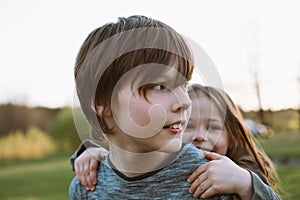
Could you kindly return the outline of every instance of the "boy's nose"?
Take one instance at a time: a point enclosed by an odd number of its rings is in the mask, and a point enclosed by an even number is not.
[[[184,91],[186,90],[180,87],[178,87],[172,92],[174,92],[176,100],[172,107],[172,110],[175,112],[179,111],[186,110],[191,106],[191,101],[188,95],[187,91]]]

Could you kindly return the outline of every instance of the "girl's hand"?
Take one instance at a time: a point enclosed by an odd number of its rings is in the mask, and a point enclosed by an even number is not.
[[[192,175],[188,178],[188,182],[192,183],[192,184],[189,190],[195,198],[207,198],[219,194],[237,194],[243,199],[251,199],[253,192],[251,176],[247,170],[240,167],[227,157],[220,155],[216,153],[208,152],[203,153],[207,159],[211,160],[194,171]]]
[[[95,190],[95,186],[97,185],[97,174],[99,165],[99,161],[104,160],[107,154],[107,150],[103,148],[94,147],[90,147],[81,154],[75,161],[75,172],[77,177],[80,182],[87,190],[91,191]]]

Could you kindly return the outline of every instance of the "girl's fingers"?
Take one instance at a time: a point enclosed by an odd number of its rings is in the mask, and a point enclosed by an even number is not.
[[[83,181],[86,182],[86,186],[84,183],[83,185],[89,189],[93,186],[90,176],[90,160],[89,162],[85,162],[84,165],[82,176]]]
[[[97,172],[98,174],[99,161],[95,159],[92,159],[90,165],[90,179],[93,186],[95,186],[97,183]]]
[[[202,198],[208,198],[213,196],[219,194],[217,190],[212,186],[210,187],[204,192],[199,196]]]
[[[105,160],[106,156],[107,156],[108,152],[106,149],[102,148],[101,151],[100,156],[100,160]]]
[[[211,184],[209,180],[207,179],[199,185],[193,194],[194,199],[195,198],[199,198],[203,193],[211,187]]]
[[[80,172],[81,170],[79,164],[77,164],[76,160],[74,164],[75,173],[76,175],[78,180],[80,181]]]
[[[205,151],[204,154],[205,158],[207,158],[209,160],[218,160],[222,158],[223,156],[219,154],[213,152],[209,152]]]
[[[207,180],[208,176],[207,177],[207,173],[202,173],[201,175],[197,177],[197,178],[193,183],[189,189],[190,194],[191,193],[194,193],[197,189],[203,182]]]
[[[80,183],[85,187],[86,187],[87,190],[89,190],[88,184],[85,177],[86,172],[84,170],[84,166],[80,165],[79,166],[77,171],[76,169],[76,174],[78,178]]]
[[[202,165],[195,170],[188,178],[187,180],[190,184],[191,183],[197,179],[203,172],[205,172],[208,166],[208,163],[207,163],[203,165]]]

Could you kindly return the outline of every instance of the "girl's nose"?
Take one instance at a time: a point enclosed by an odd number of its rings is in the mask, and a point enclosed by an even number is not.
[[[207,141],[207,136],[206,138],[207,134],[204,132],[206,131],[198,130],[193,139],[193,141],[198,142],[202,142]]]

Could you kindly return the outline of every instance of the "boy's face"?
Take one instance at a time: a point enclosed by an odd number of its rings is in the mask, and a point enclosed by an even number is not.
[[[224,120],[218,108],[209,97],[208,98],[205,94],[201,94],[196,97],[192,97],[192,111],[191,116],[184,135],[184,141],[188,141],[193,143],[196,147],[208,151],[212,151],[224,155],[226,154],[228,147],[228,134],[226,130],[224,130]]]
[[[130,81],[122,85],[120,90],[117,94],[117,100],[116,104],[112,106],[114,120],[116,124],[117,130],[121,139],[119,145],[125,150],[140,153],[157,151],[168,152],[176,152],[181,149],[183,133],[187,124],[189,115],[189,108],[191,104],[185,84],[174,86],[174,82],[178,76],[177,70],[173,68],[169,68],[169,70],[156,79],[154,82],[151,82],[151,86],[146,95],[147,99],[139,94],[137,90],[132,91],[132,87]]]

